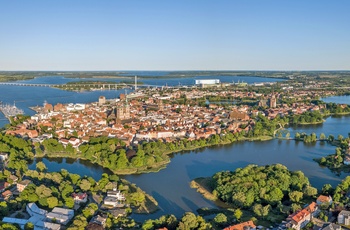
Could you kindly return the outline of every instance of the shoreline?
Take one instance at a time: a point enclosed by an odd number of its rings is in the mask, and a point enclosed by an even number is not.
[[[212,190],[210,186],[210,183],[212,183],[212,179],[209,177],[201,177],[193,179],[190,183],[190,187],[194,189],[199,193],[206,199],[214,202],[215,205],[223,209],[231,208],[234,207],[218,199],[212,192]]]

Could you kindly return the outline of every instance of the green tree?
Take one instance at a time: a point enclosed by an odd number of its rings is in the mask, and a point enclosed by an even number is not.
[[[41,172],[44,172],[46,169],[47,171],[47,169],[46,165],[42,162],[38,162],[36,165],[36,169]]]
[[[331,184],[325,184],[322,188],[322,194],[327,195],[332,195],[334,194],[334,190]]]
[[[264,219],[269,213],[270,209],[270,205],[263,206],[260,204],[256,204],[253,206],[253,210],[255,214],[263,218]]]
[[[325,157],[323,157],[321,158],[319,163],[322,165],[324,165],[328,162],[327,161]]]
[[[240,220],[243,214],[243,213],[240,209],[236,209],[234,212],[234,217],[238,220]]]
[[[305,191],[303,191],[305,195],[310,196],[315,196],[317,193],[317,189],[313,187],[309,186],[308,186],[303,190]]]
[[[338,136],[338,140],[341,142],[343,140],[343,136],[339,134]]]
[[[30,222],[29,222],[25,224],[24,229],[27,230],[34,230],[34,224]]]
[[[291,210],[293,213],[299,210],[301,210],[301,206],[299,204],[293,203],[291,206]]]
[[[154,223],[153,222],[155,221],[151,220],[147,220],[143,223],[142,228],[144,230],[150,230],[154,229]]]
[[[3,217],[8,215],[9,211],[6,201],[1,201],[0,204],[0,215],[3,216]]]
[[[71,197],[69,197],[65,199],[65,206],[68,208],[72,209],[74,206],[74,199]]]
[[[74,174],[70,173],[69,176],[71,181],[75,186],[77,184],[80,178],[80,175],[76,174]]]
[[[321,133],[320,136],[320,140],[322,141],[326,140],[326,135],[323,133]]]
[[[138,206],[143,202],[145,201],[145,197],[144,193],[143,193],[139,191],[137,192],[133,192],[135,193],[130,194],[131,202],[135,204],[137,206]]]
[[[84,180],[81,180],[79,185],[80,187],[83,191],[87,191],[90,190],[91,186],[91,183],[86,179],[82,179]]]
[[[220,226],[225,224],[227,223],[227,219],[226,215],[222,213],[219,213],[215,216],[214,221],[214,222],[220,225]]]
[[[0,229],[7,230],[19,230],[21,229],[11,224],[7,223],[2,223],[4,224],[0,224]]]
[[[293,202],[298,202],[302,199],[303,195],[303,193],[298,191],[293,191],[289,193],[290,200]]]
[[[58,199],[55,197],[50,197],[48,198],[47,199],[48,207],[51,208],[53,208],[57,206],[58,204]]]

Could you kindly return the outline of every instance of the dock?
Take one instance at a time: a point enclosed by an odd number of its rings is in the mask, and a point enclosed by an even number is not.
[[[0,110],[4,115],[6,118],[10,120],[10,116],[11,117],[15,116],[19,114],[24,114],[24,111],[18,108],[14,105],[4,104],[1,102],[0,103]]]

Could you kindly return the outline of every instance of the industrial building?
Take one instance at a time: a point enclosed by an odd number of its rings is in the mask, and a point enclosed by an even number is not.
[[[199,80],[195,80],[195,84],[198,85],[211,85],[220,84],[220,80],[218,79],[197,79]]]

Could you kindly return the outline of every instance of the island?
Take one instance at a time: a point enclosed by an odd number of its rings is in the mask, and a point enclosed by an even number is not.
[[[48,225],[55,229],[65,225],[69,229],[93,228],[100,225],[106,228],[149,229],[165,228],[172,229],[236,229],[235,225],[253,227],[259,225],[268,227],[282,222],[281,228],[313,227],[312,217],[328,222],[329,218],[346,211],[347,194],[348,190],[347,179],[335,189],[326,183],[320,192],[311,185],[301,171],[291,172],[284,166],[279,164],[264,166],[251,165],[231,172],[219,172],[211,178],[198,178],[191,182],[191,186],[215,202],[220,209],[199,209],[197,214],[187,212],[179,219],[171,214],[140,223],[127,216],[132,213],[152,213],[157,211],[157,200],[126,180],[120,179],[118,175],[149,173],[161,170],[169,164],[173,153],[245,141],[267,141],[273,139],[310,143],[318,141],[331,143],[337,146],[335,155],[317,160],[321,165],[333,168],[342,168],[347,162],[349,138],[320,135],[303,133],[297,133],[292,138],[287,128],[293,126],[305,126],[323,123],[328,116],[336,115],[343,116],[350,113],[349,105],[323,102],[320,97],[346,94],[346,88],[337,89],[338,81],[326,77],[315,80],[318,76],[304,76],[297,79],[289,75],[286,82],[254,84],[223,83],[207,79],[192,87],[176,86],[167,86],[151,88],[144,87],[112,99],[101,96],[91,103],[50,104],[50,100],[42,106],[34,108],[37,113],[31,116],[10,116],[10,123],[1,131],[0,138],[1,180],[3,184],[3,200],[1,204],[4,229],[28,228]],[[66,158],[86,160],[109,170],[111,174],[103,174],[99,180],[70,173],[66,170],[48,173],[46,164],[38,162],[35,170],[28,170],[29,161],[41,158]],[[302,223],[292,221],[299,216],[305,216]],[[63,212],[66,217],[57,219]],[[215,218],[203,218],[213,214]],[[42,218],[40,223],[33,220]]]

